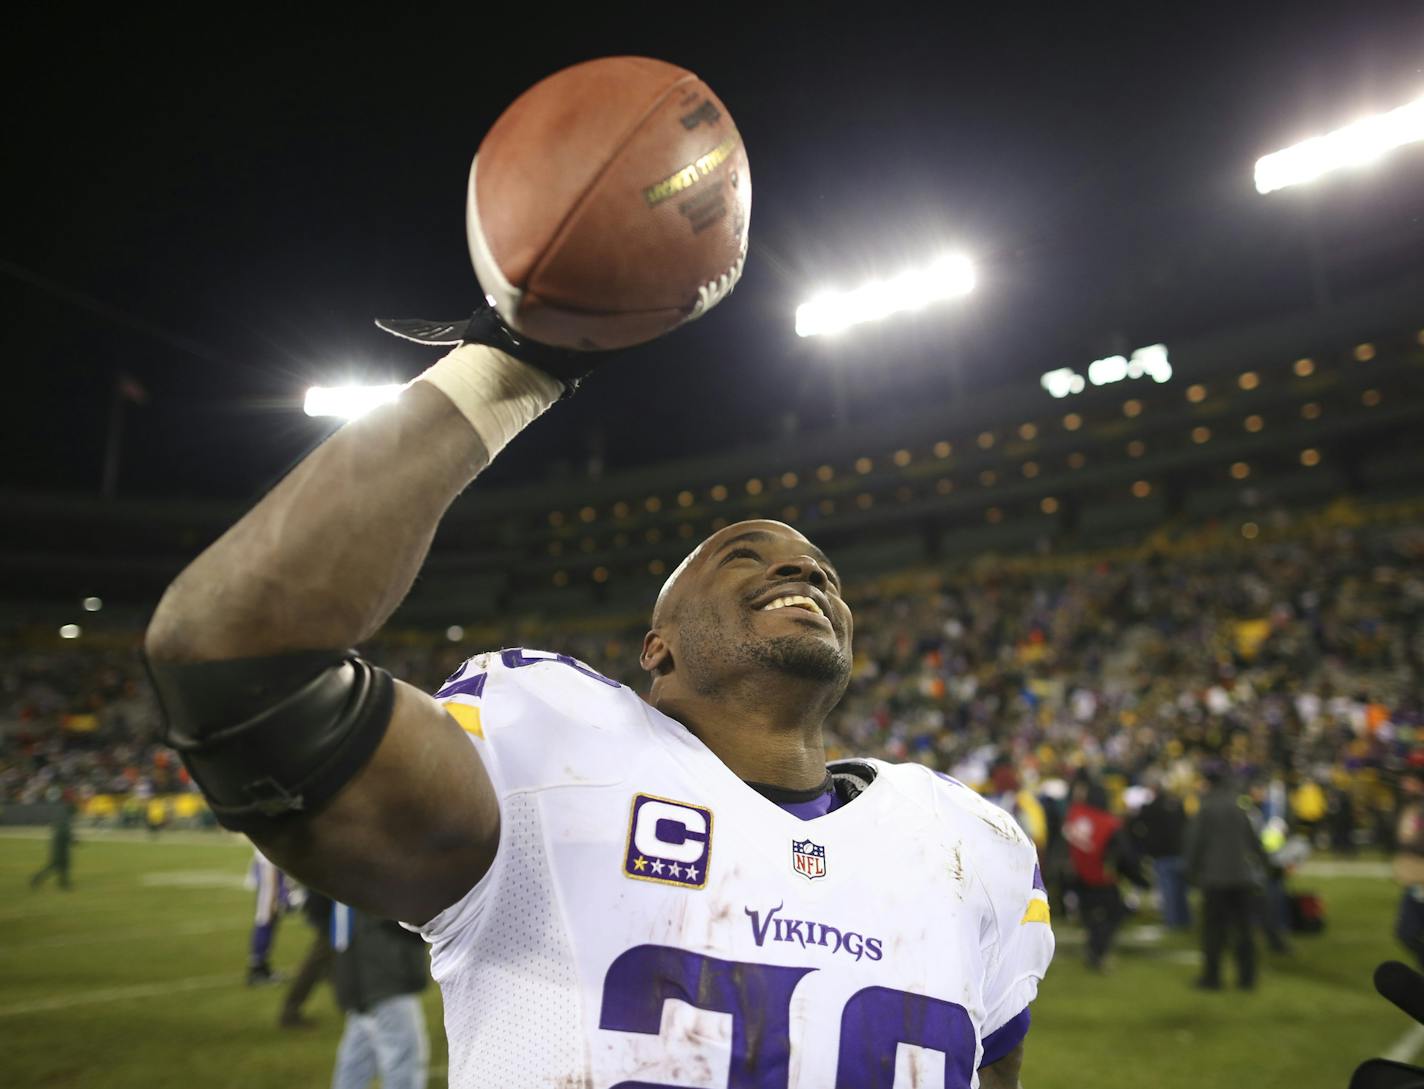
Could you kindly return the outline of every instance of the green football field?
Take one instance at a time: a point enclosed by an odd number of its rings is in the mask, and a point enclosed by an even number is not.
[[[241,886],[251,849],[234,839],[177,834],[157,841],[88,835],[75,850],[74,891],[28,890],[26,877],[45,860],[46,842],[36,833],[0,835],[0,1085],[7,1089],[284,1089],[328,1085],[341,1021],[328,989],[320,989],[310,1004],[320,1026],[307,1032],[278,1031],[275,1023],[281,988],[248,989],[242,982],[252,898]],[[1110,975],[1092,976],[1081,966],[1081,936],[1075,928],[1058,926],[1059,952],[1035,1009],[1023,1078],[1027,1089],[1192,1089],[1249,1086],[1253,1089],[1345,1089],[1355,1063],[1394,1048],[1403,1054],[1424,1045],[1424,1032],[1374,994],[1369,979],[1377,962],[1399,955],[1390,936],[1396,894],[1380,863],[1325,860],[1296,882],[1324,894],[1331,921],[1325,935],[1298,940],[1295,956],[1267,958],[1257,993],[1200,993],[1189,988],[1197,966],[1190,940],[1162,936],[1150,919],[1129,926]],[[278,934],[275,963],[290,971],[300,959],[311,934],[299,916],[290,916]],[[432,1037],[432,1086],[444,1086],[445,1045],[434,984],[425,996]]]

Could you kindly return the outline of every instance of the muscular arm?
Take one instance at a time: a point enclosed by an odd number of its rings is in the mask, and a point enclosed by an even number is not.
[[[166,591],[147,631],[146,646],[150,654],[199,661],[268,655],[291,650],[347,647],[373,636],[405,596],[425,556],[439,520],[452,501],[489,461],[477,434],[444,395],[426,383],[415,383],[394,403],[344,426],[312,453],[222,537],[191,563]]]
[[[441,391],[417,381],[394,403],[343,427],[299,465],[250,512],[192,563],[166,591],[150,624],[144,647],[153,660],[203,662],[270,655],[293,650],[350,647],[374,635],[408,592],[446,508],[488,462],[485,448],[469,423]],[[374,757],[319,815],[287,819],[279,833],[256,839],[277,865],[337,898],[389,917],[423,922],[459,897],[489,867],[498,839],[498,811],[487,776],[466,736],[433,698],[398,682],[392,722]]]
[[[991,1065],[979,1068],[980,1089],[1022,1089],[1019,1078],[1024,1052],[1024,1046],[1021,1042],[1015,1049]]]

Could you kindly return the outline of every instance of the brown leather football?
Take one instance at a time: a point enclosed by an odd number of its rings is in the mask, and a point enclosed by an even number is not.
[[[552,75],[522,94],[499,118],[481,143],[469,176],[466,220],[471,257],[482,289],[510,327],[546,344],[589,350],[618,348],[648,341],[705,312],[731,292],[741,273],[747,249],[751,191],[748,162],[741,138],[724,104],[695,74],[670,64],[641,57],[610,57],[579,64]]]

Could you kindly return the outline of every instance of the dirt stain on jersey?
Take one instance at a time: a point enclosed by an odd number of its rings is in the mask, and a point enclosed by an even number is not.
[[[730,901],[721,900],[714,903],[710,916],[710,923],[715,926],[726,922],[734,917],[734,906]]]
[[[997,836],[1010,842],[1018,842],[1014,827],[1007,826],[1006,822],[1012,819],[1006,813],[1002,818],[985,816],[980,814],[976,814],[980,820],[991,828]]]
[[[687,899],[683,896],[677,898],[676,905],[670,914],[666,917],[664,935],[667,944],[676,945],[680,944],[684,938],[687,924],[687,918],[689,907]]]
[[[963,845],[961,841],[956,843],[953,849],[948,866],[948,871],[955,884],[954,888],[958,898],[963,901],[965,895],[964,890],[964,885],[966,881],[966,872],[963,857]]]

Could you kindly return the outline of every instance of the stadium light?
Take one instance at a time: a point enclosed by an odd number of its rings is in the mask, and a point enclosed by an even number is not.
[[[1147,377],[1160,384],[1169,381],[1174,373],[1165,344],[1154,344],[1135,350],[1129,358],[1118,355],[1093,361],[1088,367],[1086,378],[1070,367],[1064,367],[1042,374],[1040,385],[1055,398],[1059,399],[1083,392],[1089,383],[1097,387],[1126,380]]]
[[[964,296],[974,289],[976,281],[975,271],[970,261],[962,255],[947,255],[924,269],[907,272],[887,280],[872,281],[858,288],[844,292],[826,292],[814,297],[797,308],[795,320],[797,336],[804,337],[836,333],[857,324],[881,319],[892,314],[919,310],[933,303]]]
[[[380,405],[394,401],[404,387],[403,383],[367,386],[351,385],[330,387],[316,386],[307,389],[304,400],[304,411],[309,417],[332,416],[350,420],[359,418]]]
[[[1255,163],[1255,184],[1259,193],[1265,194],[1290,186],[1308,182],[1334,170],[1371,163],[1398,147],[1424,140],[1424,96],[1390,111],[1363,119],[1321,136],[1314,137],[1261,158]]]

